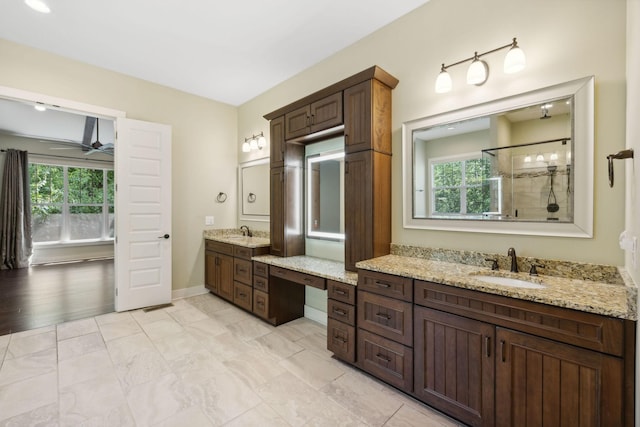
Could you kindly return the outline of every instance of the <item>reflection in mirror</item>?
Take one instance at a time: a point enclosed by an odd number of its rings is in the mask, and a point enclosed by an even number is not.
[[[238,169],[239,201],[240,220],[269,221],[269,208],[270,202],[269,179],[270,181],[269,158],[240,164]]]
[[[344,240],[344,154],[342,137],[327,140],[306,146],[306,211],[307,237],[312,238],[340,240]]]
[[[418,228],[589,237],[592,229],[593,155],[593,78],[588,78],[404,124],[404,224],[406,228]]]
[[[569,176],[571,168],[571,97],[476,119],[414,131],[414,218],[442,218],[527,221],[556,220],[571,222],[571,181]],[[559,184],[567,192],[555,190]]]

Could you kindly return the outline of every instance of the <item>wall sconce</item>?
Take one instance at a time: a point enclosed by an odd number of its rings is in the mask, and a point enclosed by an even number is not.
[[[504,72],[508,74],[515,73],[524,69],[526,63],[526,59],[524,54],[518,45],[515,37],[512,42],[508,44],[488,51],[480,54],[476,51],[472,57],[448,65],[442,64],[440,72],[435,83],[435,93],[445,93],[451,91],[453,85],[451,77],[447,71],[448,68],[471,61],[467,74],[467,83],[471,85],[475,85],[479,86],[485,83],[488,78],[489,70],[488,64],[480,58],[484,56],[506,48],[510,48],[505,58],[503,68]]]
[[[245,140],[242,146],[242,152],[249,152],[253,150],[262,150],[266,145],[266,139],[261,131],[260,133],[249,138],[245,138]]]

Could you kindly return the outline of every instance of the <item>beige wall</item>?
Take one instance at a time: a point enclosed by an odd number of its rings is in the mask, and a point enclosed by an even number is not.
[[[393,93],[393,199],[392,238],[394,242],[424,246],[487,251],[506,254],[507,247],[514,246],[520,255],[619,265],[623,264],[624,256],[618,245],[618,236],[624,228],[624,186],[608,189],[605,155],[625,148],[625,72],[626,2],[617,0],[545,0],[533,2],[529,0],[432,0],[424,6],[247,103],[239,108],[238,135],[249,134],[254,127],[267,126],[262,115],[375,64],[397,77],[401,81]],[[595,205],[594,239],[584,239],[522,236],[410,230],[402,228],[401,145],[401,125],[406,121],[583,77],[596,75]],[[463,83],[466,66],[451,68],[454,90],[444,95],[434,94],[433,87],[441,63],[452,63],[472,55],[474,51],[485,51],[510,42],[516,36],[527,57],[527,69],[515,75],[503,75],[501,68],[504,52],[485,57],[491,68],[489,81],[481,87],[470,87]]]
[[[84,64],[6,41],[0,39],[0,85],[122,111],[126,112],[128,118],[168,124],[172,126],[172,185],[173,191],[172,212],[173,290],[204,284],[204,259],[202,234],[205,215],[215,215],[215,227],[236,227],[237,108]],[[216,203],[215,196],[220,190],[230,195],[224,204]]]

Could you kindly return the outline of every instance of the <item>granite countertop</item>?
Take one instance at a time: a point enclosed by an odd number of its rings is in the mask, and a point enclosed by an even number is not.
[[[511,273],[507,271],[493,271],[489,268],[452,262],[437,261],[398,255],[388,255],[377,258],[358,262],[355,267],[368,270],[397,275],[510,297],[619,318],[633,320],[637,320],[637,289],[628,275],[622,268],[619,273],[624,283],[615,284],[555,276],[543,275],[533,277],[526,273]],[[477,274],[516,278],[545,285],[543,289],[518,288],[487,283],[474,278]]]
[[[254,256],[252,260],[279,267],[286,268],[290,270],[301,272],[352,285],[357,285],[357,273],[344,270],[344,263],[336,261],[308,256],[279,257],[271,255]]]
[[[241,231],[238,229],[211,229],[209,230],[204,230],[203,235],[205,239],[251,248],[265,247],[270,246],[270,239],[266,237],[264,232],[254,231],[252,237],[243,236]]]

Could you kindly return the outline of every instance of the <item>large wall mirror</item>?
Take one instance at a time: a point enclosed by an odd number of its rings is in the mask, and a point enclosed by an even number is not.
[[[315,143],[309,144],[305,147],[305,160],[306,202],[305,206],[306,216],[306,234],[307,238],[317,239],[344,240],[344,166],[344,137],[341,136]]]
[[[450,112],[403,123],[403,196],[404,228],[412,228],[517,234],[592,237],[593,219],[593,145],[594,77],[578,80]]]
[[[270,196],[270,191],[269,187],[270,179],[270,169],[269,158],[241,163],[238,168],[238,184],[240,220],[269,222]]]

